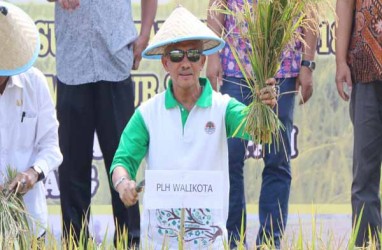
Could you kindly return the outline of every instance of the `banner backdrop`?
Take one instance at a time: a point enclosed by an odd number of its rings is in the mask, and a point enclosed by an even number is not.
[[[300,98],[296,98],[295,117],[294,129],[292,133],[292,171],[293,177],[290,204],[331,203],[344,204],[350,202],[351,173],[352,141],[352,128],[348,113],[348,103],[343,102],[338,96],[334,79],[335,74],[334,49],[333,18],[328,16],[328,20],[323,20],[320,26],[320,37],[317,47],[317,67],[314,73],[314,94],[306,105],[297,105]],[[56,46],[54,32],[54,3],[50,3],[45,0],[14,0],[9,2],[15,3],[32,16],[39,30],[41,41],[41,50],[35,66],[44,72],[48,80],[52,98],[56,100],[55,91],[56,87],[55,70],[55,56]],[[168,78],[159,61],[142,60],[139,70],[133,71],[132,76],[135,87],[135,105],[137,106],[165,89]],[[261,149],[251,142],[248,147],[245,174],[247,203],[257,203],[259,194],[263,164],[261,158]],[[110,204],[109,190],[102,155],[97,142],[95,139],[92,178],[92,204],[103,205]],[[156,32],[173,9],[180,3],[205,22],[208,4],[207,0],[200,1],[188,0],[158,0],[159,5],[152,34]],[[49,204],[59,204],[58,174],[55,172],[47,177],[45,184]],[[133,10],[136,26],[139,31],[140,25],[140,0],[133,0]],[[143,166],[137,178],[142,178]]]

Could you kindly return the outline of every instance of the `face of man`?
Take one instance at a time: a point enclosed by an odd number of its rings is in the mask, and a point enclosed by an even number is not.
[[[205,56],[201,54],[203,49],[203,43],[200,41],[185,41],[170,45],[166,48],[164,56],[162,56],[162,63],[166,71],[168,71],[170,75],[173,82],[174,91],[178,88],[185,90],[191,89],[199,86],[199,79],[200,73],[203,68],[206,58]]]

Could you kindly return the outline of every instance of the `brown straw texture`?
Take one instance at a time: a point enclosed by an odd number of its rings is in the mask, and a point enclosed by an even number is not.
[[[0,12],[0,35],[1,39],[0,54],[0,70],[13,70],[24,66],[32,59],[39,41],[37,29],[32,19],[27,14],[17,7],[0,1],[0,6],[7,8],[8,13],[5,15]]]

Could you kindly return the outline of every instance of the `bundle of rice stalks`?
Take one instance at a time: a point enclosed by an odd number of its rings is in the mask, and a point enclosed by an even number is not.
[[[29,216],[25,208],[21,194],[17,193],[17,190],[7,190],[7,184],[16,176],[17,172],[9,167],[8,166],[7,171],[5,178],[5,186],[1,187],[0,198],[0,249],[30,249],[32,236],[29,228],[28,221]]]
[[[247,118],[242,123],[245,127],[246,132],[250,135],[255,143],[260,144],[265,148],[265,144],[271,145],[272,141],[278,143],[280,138],[280,130],[284,128],[277,116],[277,106],[274,110],[268,106],[262,103],[259,97],[259,91],[266,86],[266,80],[275,76],[280,65],[280,61],[282,53],[285,48],[293,49],[292,45],[296,41],[300,41],[305,44],[301,33],[301,29],[311,30],[317,33],[318,29],[319,3],[327,0],[242,0],[242,5],[237,4],[230,8],[224,1],[218,0],[212,5],[210,11],[221,13],[227,16],[232,16],[239,31],[239,34],[230,34],[231,30],[224,30],[229,45],[237,63],[251,91],[253,100],[245,112],[247,112]],[[238,39],[242,39],[245,43],[246,57],[251,67],[247,68],[243,58],[242,52],[238,49]]]

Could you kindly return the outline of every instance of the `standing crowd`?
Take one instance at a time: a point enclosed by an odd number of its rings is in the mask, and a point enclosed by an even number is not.
[[[0,180],[1,187],[21,193],[30,218],[31,232],[43,242],[48,225],[48,213],[43,180],[52,171],[58,168],[62,219],[62,241],[79,244],[80,239],[92,240],[88,226],[91,210],[91,174],[94,138],[97,134],[108,176],[115,229],[114,244],[121,241],[129,248],[156,249],[223,249],[225,242],[234,250],[238,242],[252,236],[246,233],[246,206],[244,184],[244,166],[246,145],[251,139],[241,124],[247,115],[246,111],[253,98],[232,51],[232,43],[238,50],[240,59],[250,68],[246,52],[248,43],[241,36],[234,17],[215,10],[207,12],[207,26],[181,5],[175,8],[150,41],[150,37],[158,5],[157,0],[141,0],[141,24],[138,32],[134,25],[132,0],[98,0],[96,4],[87,0],[56,0],[55,5],[55,33],[56,43],[57,99],[55,108],[44,75],[33,65],[40,51],[39,33],[32,19],[20,8],[10,3],[0,1],[0,146],[0,170],[3,176],[9,166],[18,172],[11,181]],[[339,96],[346,101],[350,100],[350,117],[354,127],[353,176],[351,199],[353,224],[360,223],[355,245],[363,248],[371,242],[379,243],[382,223],[380,197],[382,147],[382,0],[336,0],[336,84]],[[291,41],[293,45],[283,50],[278,73],[268,79],[258,95],[263,104],[278,110],[278,116],[285,128],[281,134],[279,151],[272,147],[265,151],[259,202],[259,228],[255,243],[259,247],[269,243],[277,249],[281,248],[288,217],[288,207],[292,176],[291,169],[291,136],[295,99],[294,91],[302,94],[300,104],[306,103],[313,94],[313,78],[318,31],[299,28],[303,41]],[[170,77],[167,89],[135,108],[132,70],[137,70],[142,58],[158,60]],[[205,184],[218,199],[211,201],[195,194],[193,203],[177,198],[171,200],[152,189],[147,181],[162,183],[174,179],[188,178],[190,183],[197,184],[198,180],[189,176],[207,176]],[[140,214],[138,201],[140,190],[135,180],[140,166],[145,168],[147,187],[143,195],[144,209]],[[210,7],[218,2],[239,12],[244,0],[209,0]],[[148,199],[157,196],[159,202],[155,204]],[[200,76],[206,65],[206,77]],[[182,227],[183,241],[178,239]]]

